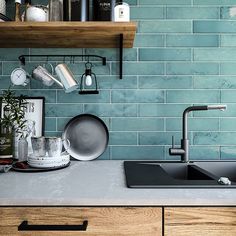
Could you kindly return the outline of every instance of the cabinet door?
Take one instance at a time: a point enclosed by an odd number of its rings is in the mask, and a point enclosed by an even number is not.
[[[185,207],[177,208],[165,208],[164,211],[164,230],[165,236],[236,236],[236,208],[228,207]]]
[[[161,236],[162,230],[162,208],[136,207],[125,208],[121,207],[97,207],[92,208],[66,207],[0,207],[0,235],[9,236],[21,235],[28,236],[56,236],[73,235],[106,236],[111,235],[144,236]]]

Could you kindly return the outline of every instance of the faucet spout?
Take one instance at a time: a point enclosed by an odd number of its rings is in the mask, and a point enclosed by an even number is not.
[[[195,106],[191,106],[185,109],[183,113],[183,118],[182,123],[183,121],[182,128],[182,132],[181,147],[179,148],[175,148],[173,144],[172,146],[173,147],[169,149],[169,154],[172,155],[180,155],[181,157],[181,161],[185,162],[189,162],[189,149],[188,130],[188,113],[192,112],[193,111],[215,110],[222,110],[222,111],[226,110],[227,106],[225,105],[221,105],[221,104],[219,105],[211,105]]]

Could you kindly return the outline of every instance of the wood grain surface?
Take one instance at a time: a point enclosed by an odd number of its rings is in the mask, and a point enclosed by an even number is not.
[[[120,208],[110,207],[87,208],[69,207],[0,207],[0,235],[9,236],[23,235],[26,236],[51,236],[58,235],[56,236],[73,235],[106,236],[120,235],[135,236],[139,235],[142,236],[162,236],[162,208],[140,207],[137,208],[133,207]],[[83,232],[81,231],[74,232],[70,231],[64,232],[51,232],[47,231],[43,232],[36,231],[22,232],[18,232],[18,225],[20,225],[23,220],[28,220],[28,224],[41,225],[49,225],[53,224],[64,225],[73,225],[82,224],[84,220],[88,220],[88,224],[87,231]]]
[[[0,41],[0,47],[24,47],[41,48],[39,47],[48,48],[116,48],[119,44],[119,35],[123,33],[124,41],[124,47],[129,48],[133,47],[133,43],[136,31],[136,22],[0,22],[0,30],[1,34]]]
[[[164,230],[165,232],[165,236],[236,236],[236,208],[226,207],[192,207],[194,208],[188,207],[184,207],[182,208],[165,208],[164,212],[165,218],[165,225]]]

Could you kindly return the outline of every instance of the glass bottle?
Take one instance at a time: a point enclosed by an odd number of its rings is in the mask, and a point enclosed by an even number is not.
[[[28,143],[26,139],[27,138],[20,138],[18,142],[18,161],[26,161],[28,156]]]

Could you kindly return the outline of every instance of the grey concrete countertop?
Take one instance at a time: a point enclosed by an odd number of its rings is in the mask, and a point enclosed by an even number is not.
[[[236,189],[145,189],[130,189],[126,187],[123,165],[123,161],[103,161],[81,162],[73,161],[70,167],[57,171],[34,173],[23,173],[10,171],[4,174],[0,174],[0,205],[38,205],[40,206],[53,205],[94,206],[176,206],[180,205],[217,206],[236,206]]]

